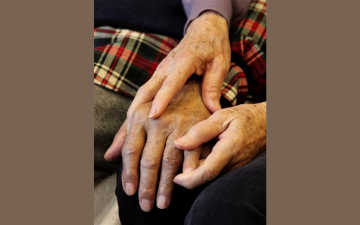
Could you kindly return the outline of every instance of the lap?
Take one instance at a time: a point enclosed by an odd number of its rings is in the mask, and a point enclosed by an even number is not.
[[[254,224],[258,225],[262,224],[266,224],[266,153],[264,153],[245,166],[244,166],[223,175],[207,186],[196,199],[186,218],[185,224],[194,224],[198,225],[205,224],[224,224],[228,225],[237,224],[245,224],[247,225]]]
[[[106,176],[116,171],[116,163],[110,163],[104,160],[103,156],[108,148],[112,142],[113,138],[122,124],[126,117],[126,113],[129,106],[131,102],[130,98],[94,84],[94,170],[94,179],[97,180]]]
[[[140,209],[137,193],[132,196],[127,196],[122,189],[121,178],[122,165],[119,161],[118,170],[118,176],[116,192],[118,200],[120,218],[123,225],[132,224],[185,224],[223,224],[265,224],[266,218],[266,152],[246,165],[230,172],[222,175],[212,182],[196,189],[190,190],[184,188],[180,186],[176,185],[173,199],[169,207],[165,210],[161,210],[155,207],[149,212],[144,212]]]

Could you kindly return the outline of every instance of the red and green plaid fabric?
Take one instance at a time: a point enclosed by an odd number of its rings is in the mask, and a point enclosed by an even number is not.
[[[179,42],[178,40],[161,35],[140,32],[124,29],[117,29],[110,27],[100,27],[94,29],[94,83],[112,90],[134,97],[139,87],[145,83],[152,75],[158,65]],[[253,103],[266,101],[266,0],[254,0],[251,4],[245,18],[237,23],[231,25],[230,31],[230,37],[232,54],[231,67],[223,83],[222,95],[223,99],[222,103],[226,105],[235,105],[245,103]]]

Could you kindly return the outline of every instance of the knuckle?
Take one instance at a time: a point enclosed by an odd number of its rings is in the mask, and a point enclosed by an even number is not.
[[[147,86],[149,85],[144,84],[146,85],[141,86],[138,90],[136,94],[137,95],[141,96],[145,96],[149,95],[150,91],[149,87]]]
[[[178,163],[178,161],[177,157],[176,157],[168,154],[163,157],[163,159],[162,166],[166,169],[172,169],[176,167]]]
[[[129,182],[130,181],[135,182],[137,175],[136,171],[130,168],[126,168],[124,167],[123,173],[124,177],[123,177],[125,182]]]
[[[225,117],[227,113],[226,110],[227,109],[223,109],[219,110],[215,112],[210,116],[211,120],[215,121],[213,122],[219,121]]]
[[[139,189],[139,197],[142,198],[148,198],[154,195],[153,194],[153,193],[155,189],[156,188],[151,185],[152,184],[146,183],[141,183]]]
[[[135,121],[139,121],[137,120],[145,117],[146,117],[149,112],[150,108],[150,105],[146,103],[141,105],[136,108],[133,114],[133,119],[134,117]]]
[[[147,118],[147,124],[155,131],[161,136],[165,136],[168,135],[169,131],[173,125],[171,119],[171,117],[169,117],[165,114],[164,113],[161,117],[155,120],[153,119]]]
[[[185,50],[180,51],[176,54],[176,58],[179,60],[181,59],[185,59],[189,57],[192,57],[193,53],[192,50],[188,49],[183,49]]]
[[[174,88],[177,87],[178,83],[178,79],[176,77],[172,76],[165,80],[164,85],[166,87]]]
[[[167,179],[165,179],[161,180],[160,185],[159,183],[158,194],[166,195],[164,196],[169,195],[174,187],[173,177],[167,177]]]
[[[158,166],[156,161],[153,157],[149,156],[146,156],[142,158],[140,163],[141,167],[141,168],[150,170],[154,170],[157,169]]]
[[[220,80],[214,80],[210,82],[206,87],[206,92],[210,93],[214,92],[219,94],[219,96],[223,85],[223,82]]]
[[[216,172],[211,169],[205,169],[201,175],[201,179],[205,181],[210,181],[216,178],[217,175]]]
[[[199,136],[203,135],[206,131],[206,129],[202,124],[198,124],[198,125],[194,127],[193,131],[194,135],[198,137]]]
[[[137,153],[134,149],[126,147],[125,145],[122,150],[122,157],[127,158],[131,158],[137,155]]]

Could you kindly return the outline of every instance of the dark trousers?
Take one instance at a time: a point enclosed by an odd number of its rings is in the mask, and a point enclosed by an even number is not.
[[[246,165],[233,171],[222,175],[212,182],[190,191],[176,184],[173,199],[170,205],[167,209],[163,210],[158,209],[155,205],[152,211],[146,213],[141,210],[139,205],[137,193],[130,197],[125,194],[122,188],[121,181],[121,176],[118,177],[116,193],[118,200],[120,219],[123,225],[136,224],[153,225],[160,225],[164,224],[169,225],[184,224],[205,225],[223,225],[242,224],[246,225],[257,224],[265,224],[266,218],[266,153],[264,153]],[[95,181],[100,180],[116,170],[116,165],[107,162],[102,158],[105,152],[111,143],[112,139],[123,122],[126,117],[126,112],[132,100],[120,94],[95,85],[94,88],[95,144],[94,148],[95,152],[94,156],[95,166]],[[122,170],[121,159],[116,172],[120,175]]]
[[[122,225],[166,225],[186,224],[197,225],[231,225],[235,224],[250,225],[257,225],[266,224],[266,153],[263,153],[246,165],[242,167],[222,175],[210,183],[192,190],[187,189],[177,185],[175,186],[174,195],[169,207],[164,210],[158,209],[155,204],[153,209],[149,212],[143,212],[139,206],[138,193],[132,196],[127,196],[124,192],[121,183],[121,178],[122,164],[120,159],[117,172],[118,176],[116,192],[119,208],[119,214]]]

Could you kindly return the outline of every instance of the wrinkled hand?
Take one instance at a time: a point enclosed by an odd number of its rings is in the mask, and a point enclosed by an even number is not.
[[[202,144],[211,140],[217,136],[219,140],[206,159],[201,162],[199,167],[191,172],[180,174],[175,177],[174,182],[184,187],[191,189],[203,184],[214,179],[223,171],[229,171],[242,166],[246,164],[263,151],[265,151],[266,145],[266,102],[257,104],[246,104],[220,110],[211,115],[208,119],[195,125],[182,137],[175,141],[175,146],[180,149],[187,150],[195,149]]]
[[[170,101],[182,87],[190,76],[194,74],[203,76],[202,93],[203,102],[212,113],[221,108],[219,102],[221,95],[222,83],[229,69],[231,55],[227,23],[223,17],[216,13],[211,11],[207,11],[193,21],[189,26],[186,34],[181,41],[158,66],[150,80],[139,89],[134,100],[128,110],[127,118],[131,119],[137,107],[145,103],[152,101],[152,106],[148,116],[151,118],[157,118],[163,113]]]
[[[202,147],[198,146],[194,151],[185,153],[185,159],[183,159],[184,152],[174,147],[174,140],[184,135],[189,128],[200,121],[207,119],[211,114],[202,102],[200,82],[190,80],[171,101],[161,117],[154,119],[147,118],[152,103],[146,103],[139,106],[136,110],[130,122],[129,130],[122,148],[122,159],[123,163],[122,180],[123,189],[129,195],[133,195],[139,188],[139,203],[143,211],[150,211],[154,204],[156,192],[157,191],[157,205],[160,208],[166,208],[170,203],[172,196],[174,185],[173,179],[178,173],[181,164],[183,161],[183,171],[191,171],[198,167],[199,163],[199,159]],[[161,167],[160,183],[157,190],[158,173]]]
[[[221,95],[222,83],[229,69],[231,55],[227,24],[226,20],[217,13],[210,11],[206,11],[197,18],[193,20],[187,29],[187,33],[181,41],[158,66],[152,77],[144,85],[140,87],[133,101],[128,110],[126,119],[114,139],[113,143],[104,156],[107,161],[114,161],[121,156],[121,149],[126,137],[126,133],[130,125],[127,121],[131,121],[136,109],[141,105],[153,101],[151,111],[144,117],[157,118],[162,114],[170,101],[181,88],[192,74],[203,75],[202,90],[202,97],[205,105],[212,113],[221,108],[219,102]]]

